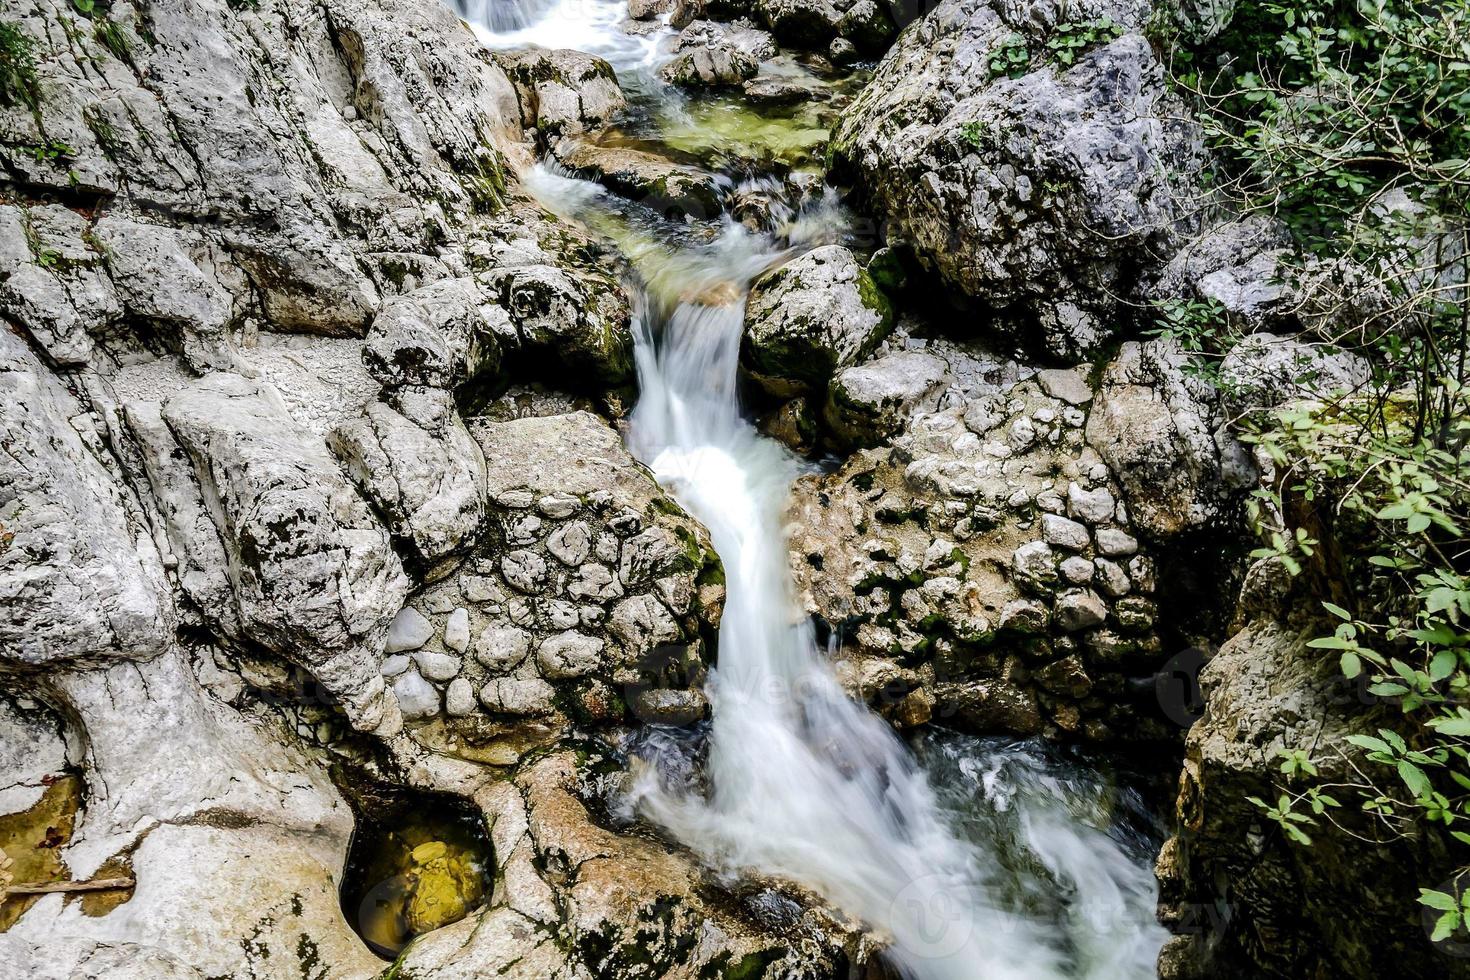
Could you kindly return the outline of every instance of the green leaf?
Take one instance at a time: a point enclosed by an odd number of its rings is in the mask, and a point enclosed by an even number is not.
[[[1322,602],[1324,608],[1335,616],[1345,621],[1350,621],[1352,617],[1344,608],[1335,604],[1328,602]]]
[[[1432,791],[1432,786],[1426,774],[1417,766],[1411,762],[1401,759],[1397,765],[1397,770],[1401,779],[1412,794],[1416,797],[1428,795]]]
[[[1461,716],[1451,717],[1446,716],[1428,720],[1427,725],[1442,735],[1461,737],[1470,737],[1470,717]]]
[[[1461,922],[1460,911],[1446,911],[1437,921],[1430,938],[1432,942],[1440,942],[1452,935]]]
[[[1421,888],[1418,902],[1423,905],[1436,910],[1443,911],[1455,910],[1459,908],[1458,901],[1454,895],[1443,892]]]

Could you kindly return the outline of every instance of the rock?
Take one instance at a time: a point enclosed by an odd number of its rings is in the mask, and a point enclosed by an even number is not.
[[[554,709],[555,690],[550,684],[539,678],[504,678],[492,680],[481,688],[479,697],[486,710],[493,713],[517,716],[533,716],[550,714]]]
[[[526,630],[515,627],[492,626],[486,628],[477,641],[475,655],[478,660],[493,671],[498,673],[510,671],[519,665],[529,653],[530,637]]]
[[[443,409],[445,421],[436,428],[425,429],[384,403],[371,403],[360,418],[330,433],[329,443],[344,463],[351,478],[387,520],[389,531],[410,542],[419,561],[429,569],[471,545],[485,515],[484,458],[446,397]]]
[[[495,52],[493,56],[514,84],[520,107],[520,120],[525,130],[553,143],[563,137],[574,136],[604,128],[626,108],[626,101],[611,66],[603,59],[576,50],[532,48],[527,50]]]
[[[427,680],[442,682],[450,680],[457,676],[462,668],[462,662],[460,658],[452,655],[430,650],[419,650],[414,653],[412,658],[418,667],[420,674]]]
[[[1074,481],[1069,484],[1067,494],[1067,512],[1073,519],[1090,524],[1099,524],[1112,520],[1115,509],[1115,500],[1105,486],[1090,490],[1085,490]]]
[[[1036,672],[1036,678],[1041,687],[1055,694],[1064,695],[1073,698],[1085,697],[1093,688],[1093,683],[1087,674],[1081,659],[1077,655],[1072,655],[1046,665]]]
[[[1050,396],[1072,405],[1083,405],[1092,399],[1093,393],[1087,379],[1087,371],[1084,366],[1070,369],[1048,369],[1037,372],[1037,380],[1044,392]]]
[[[356,492],[345,481],[324,445],[294,423],[273,387],[219,372],[193,383],[164,401],[161,415],[192,463],[195,477],[216,518],[234,588],[235,607],[228,618],[203,610],[220,628],[239,632],[297,662],[341,700],[353,723],[368,729],[394,724],[390,705],[385,705],[378,659],[390,622],[401,609],[409,585],[386,534]],[[191,542],[178,542],[177,550],[189,550]]]
[[[896,351],[862,364],[839,371],[830,383],[824,417],[836,436],[845,444],[861,446],[877,445],[898,432],[917,410],[935,404],[948,379],[948,365],[941,358],[918,351]]]
[[[1261,332],[1246,336],[1230,349],[1220,367],[1220,379],[1232,404],[1238,407],[1271,408],[1293,400],[1322,399],[1332,394],[1357,391],[1368,384],[1371,374],[1368,362],[1356,354],[1269,333]]]
[[[673,58],[660,69],[661,77],[676,85],[699,88],[736,86],[757,74],[760,62],[775,55],[776,49],[771,36],[764,31],[706,21],[696,21],[683,29],[675,41]]]
[[[369,327],[362,359],[372,376],[386,386],[418,385],[454,389],[470,380],[494,377],[501,367],[501,338],[511,329],[506,311],[489,302],[472,278],[457,278],[438,281],[386,300]]]
[[[538,646],[536,658],[543,675],[551,679],[564,679],[582,676],[595,670],[601,662],[603,642],[597,638],[569,631],[546,638]]]
[[[1127,342],[1106,369],[1086,429],[1087,439],[1121,481],[1130,517],[1138,528],[1160,539],[1203,524],[1224,512],[1234,491],[1248,485],[1254,470],[1239,444],[1220,427],[1209,385],[1183,371],[1186,356],[1173,341]]]
[[[675,29],[682,28],[702,12],[703,5],[702,0],[628,0],[628,16],[634,20],[654,20],[667,17],[668,24]]]
[[[470,638],[470,622],[468,610],[462,606],[452,612],[446,622],[443,634],[443,640],[445,647],[457,654],[463,654],[469,646]]]
[[[424,646],[434,635],[435,630],[433,624],[414,608],[406,606],[400,610],[392,621],[387,635],[384,649],[386,653],[392,654],[416,650]]]
[[[893,327],[892,307],[846,247],[831,245],[811,250],[755,282],[748,303],[740,363],[772,394],[787,396],[823,386],[836,370],[852,365],[871,351]]]
[[[1265,214],[1216,225],[1185,243],[1162,270],[1157,281],[1149,290],[1150,296],[1159,302],[1201,300],[1216,305],[1238,328],[1248,331],[1258,330],[1290,317],[1295,302],[1291,288],[1285,281],[1289,236],[1279,221]]]
[[[1096,579],[1099,586],[1107,595],[1113,598],[1118,598],[1128,593],[1131,589],[1131,583],[1122,567],[1116,563],[1105,558],[1096,558],[1093,563],[1096,569]]]
[[[859,54],[855,45],[844,37],[833,38],[828,50],[828,58],[835,65],[843,66],[851,64],[859,58]]]
[[[955,719],[969,729],[978,732],[1004,732],[1017,735],[1038,734],[1042,725],[1039,707],[1033,694],[1013,684],[1000,680],[974,682],[962,685],[943,685],[936,690],[936,716],[942,719]]]
[[[73,660],[154,657],[170,647],[176,619],[158,550],[130,496],[120,485],[118,467],[81,405],[9,329],[0,329],[0,426],[5,434],[5,449],[0,458],[0,600],[0,662],[12,669],[48,668]]]
[[[834,38],[841,36],[867,54],[877,54],[898,31],[886,10],[871,0],[860,0],[856,3],[846,4],[829,0],[756,0],[755,10],[783,45],[819,50],[826,49]]]
[[[1015,572],[1021,579],[1029,583],[1044,585],[1054,581],[1057,573],[1055,557],[1051,549],[1045,541],[1032,541],[1015,550],[1013,554],[1012,565]]]
[[[1098,528],[1095,533],[1098,549],[1103,555],[1116,557],[1134,554],[1138,548],[1137,540],[1122,530],[1115,528]]]
[[[557,153],[558,159],[567,167],[596,181],[623,196],[643,204],[664,216],[675,219],[687,216],[699,219],[711,219],[719,214],[723,191],[717,176],[694,167],[675,163],[648,151],[622,146],[603,146],[581,139],[564,141]]]
[[[1043,537],[1048,544],[1077,551],[1087,548],[1090,543],[1089,533],[1085,526],[1074,521],[1052,514],[1043,514],[1041,520]]]
[[[1058,597],[1054,614],[1059,627],[1068,632],[1075,632],[1099,625],[1106,620],[1108,612],[1106,604],[1091,590],[1081,589],[1065,592]]]
[[[469,680],[459,677],[451,681],[446,689],[445,698],[445,710],[450,717],[459,718],[471,715],[476,707],[476,696],[474,688]]]
[[[783,76],[758,75],[745,81],[742,87],[742,92],[747,100],[759,104],[773,106],[781,106],[794,104],[817,97],[818,91],[812,86],[804,83],[799,79],[788,78]]]
[[[393,690],[405,721],[421,721],[437,715],[440,709],[440,696],[438,690],[416,671],[408,670],[394,679]]]
[[[946,0],[896,42],[880,64],[873,80],[847,109],[834,132],[831,150],[836,175],[857,185],[891,233],[910,244],[919,265],[945,286],[986,306],[1010,308],[1041,323],[1038,343],[1050,357],[1079,362],[1098,350],[1111,333],[1117,297],[1135,292],[1137,271],[1161,267],[1171,256],[1177,234],[1193,221],[1199,139],[1143,36],[1131,32],[1083,54],[1066,70],[1041,65],[1019,77],[994,77],[988,60],[1019,36],[1038,51],[1049,28],[1027,18],[1030,10],[985,0]],[[1140,26],[1139,16],[1113,18],[1127,29]]]
[[[1063,560],[1058,568],[1062,577],[1072,584],[1085,584],[1090,582],[1094,575],[1094,567],[1092,562],[1085,558],[1074,554]]]

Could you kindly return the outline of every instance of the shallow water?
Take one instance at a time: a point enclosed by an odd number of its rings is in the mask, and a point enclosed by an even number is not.
[[[1135,799],[1092,766],[1044,745],[931,732],[906,745],[884,721],[844,695],[793,598],[780,517],[792,483],[805,464],[753,429],[740,406],[737,366],[746,292],[753,277],[819,243],[844,239],[848,217],[830,192],[802,193],[763,174],[728,175],[781,197],[762,233],[728,219],[703,226],[666,222],[552,166],[536,166],[522,179],[551,210],[583,220],[619,244],[641,277],[636,357],[642,395],[627,429],[630,448],[709,531],[725,566],[728,593],[709,690],[713,720],[697,733],[645,739],[645,755],[679,754],[689,738],[703,739],[704,779],[659,777],[687,763],[687,755],[645,768],[628,804],[724,872],[756,871],[793,877],[892,939],[891,960],[904,975],[928,978],[1093,978],[1107,980],[1150,976],[1164,932],[1153,920],[1155,893],[1149,860],[1157,843]],[[656,78],[671,32],[663,28],[632,38],[622,32],[623,6],[612,0],[570,0],[549,8],[529,7],[509,30],[480,26],[481,37],[498,48],[531,43],[579,47],[610,60],[634,103],[637,135],[689,151],[714,148],[741,158],[770,157],[816,147],[815,127],[792,113],[767,117],[724,98],[692,100]]]

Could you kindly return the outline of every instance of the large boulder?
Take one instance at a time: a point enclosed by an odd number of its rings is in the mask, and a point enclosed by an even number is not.
[[[612,67],[603,59],[575,50],[534,48],[520,51],[498,52],[493,56],[514,84],[519,103],[521,124],[527,132],[552,145],[564,137],[579,135],[606,127],[625,109],[627,104]]]
[[[1050,357],[1076,362],[1099,348],[1118,325],[1116,298],[1132,291],[1139,271],[1168,260],[1177,226],[1187,223],[1195,209],[1190,181],[1197,168],[1198,139],[1182,105],[1165,85],[1162,68],[1142,34],[1127,33],[1082,55],[1070,68],[1048,62],[1043,41],[1061,15],[1052,3],[999,4],[990,0],[946,0],[903,35],[834,130],[832,153],[836,175],[855,184],[895,238],[908,243],[919,265],[960,296],[1012,312],[1039,327],[1038,343]],[[1065,16],[1079,22],[1109,12],[1116,23],[1136,27],[1140,17],[1093,4]],[[1024,73],[1013,78],[990,67],[1014,52],[1023,52]]]
[[[1204,526],[1223,515],[1254,480],[1254,468],[1246,451],[1229,431],[1219,405],[1218,395],[1207,380],[1187,370],[1189,358],[1175,340],[1127,342],[1104,370],[1086,430],[1088,441],[1119,477],[1131,515],[1141,530],[1161,540]]]
[[[160,415],[190,462],[203,510],[211,514],[217,539],[173,541],[176,551],[221,547],[232,590],[228,607],[202,609],[207,620],[236,642],[261,644],[308,669],[341,703],[354,723],[366,729],[396,726],[398,713],[382,682],[378,662],[388,625],[405,600],[409,584],[386,531],[344,476],[323,441],[297,425],[274,388],[234,375],[213,373],[164,400]]]
[[[728,87],[737,85],[757,74],[760,62],[774,56],[777,49],[770,34],[756,29],[705,21],[697,21],[683,28],[675,42],[672,59],[660,69],[660,76],[673,84],[693,88]]]
[[[849,250],[836,244],[813,249],[756,281],[749,296],[741,355],[742,366],[770,392],[782,396],[824,387],[835,371],[856,363],[872,351],[893,326],[892,306]]]
[[[667,217],[678,219],[686,217],[709,220],[721,214],[722,182],[717,175],[689,165],[677,163],[649,150],[626,146],[604,145],[588,140],[564,140],[557,149],[557,159],[565,166]]]
[[[832,0],[755,0],[755,11],[780,42],[789,46],[827,51],[834,39],[840,38],[848,42],[860,53],[870,55],[879,54],[898,31],[886,4],[871,0],[836,2]]]

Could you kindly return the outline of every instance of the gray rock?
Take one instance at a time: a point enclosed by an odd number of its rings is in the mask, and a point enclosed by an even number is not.
[[[720,214],[723,191],[718,176],[698,168],[678,163],[647,150],[627,146],[603,145],[584,139],[564,140],[556,150],[557,158],[564,166],[668,217],[710,219]],[[752,75],[755,66],[749,63]],[[672,62],[668,68],[681,63]]]
[[[501,365],[501,339],[510,328],[506,311],[490,302],[471,278],[441,280],[387,300],[372,320],[363,349],[363,360],[370,373],[384,385],[419,385],[451,389],[475,378],[493,379]]]
[[[1080,556],[1074,555],[1064,559],[1059,567],[1062,577],[1072,584],[1085,584],[1090,582],[1094,575],[1094,567],[1092,562]]]
[[[672,84],[698,88],[735,86],[757,74],[760,62],[775,55],[776,49],[770,34],[754,29],[705,21],[695,21],[683,29],[675,42],[673,58],[660,69],[661,76]]]
[[[1097,594],[1088,589],[1079,589],[1065,592],[1058,597],[1054,611],[1055,621],[1060,628],[1069,633],[1090,628],[1101,624],[1107,619],[1108,611],[1106,604]]]
[[[422,676],[429,680],[441,682],[451,680],[459,674],[463,665],[459,657],[430,650],[418,650],[412,656]]]
[[[158,550],[120,481],[116,461],[110,458],[93,424],[76,400],[10,329],[0,330],[0,428],[5,434],[5,451],[0,454],[0,649],[0,664],[25,669],[85,658],[156,656],[171,646],[175,616]]]
[[[1081,524],[1055,514],[1043,514],[1041,520],[1043,537],[1046,543],[1078,552],[1088,547],[1090,540],[1088,529]]]
[[[477,640],[474,653],[477,660],[496,673],[510,672],[524,661],[530,650],[530,636],[526,630],[512,626],[493,625],[486,628]]]
[[[445,697],[445,712],[452,717],[464,717],[473,713],[476,707],[476,695],[473,685],[466,679],[461,677],[451,681],[446,690]]]
[[[354,724],[371,729],[397,722],[384,695],[378,659],[390,622],[402,607],[409,585],[386,532],[342,475],[322,442],[295,424],[273,387],[221,372],[196,381],[164,402],[161,415],[189,458],[202,491],[214,511],[235,588],[235,607],[230,618],[214,621],[301,664],[340,700]]]
[[[1113,598],[1118,598],[1127,594],[1131,589],[1131,584],[1123,568],[1115,562],[1105,558],[1098,558],[1093,560],[1096,567],[1096,582],[1105,594]]]
[[[1367,384],[1371,375],[1369,363],[1358,355],[1320,343],[1309,343],[1293,338],[1261,332],[1247,336],[1230,349],[1220,367],[1220,378],[1232,404],[1238,407],[1271,408],[1293,400],[1324,398],[1332,394],[1359,390]]]
[[[386,636],[384,649],[387,654],[394,654],[416,650],[424,646],[434,635],[435,630],[433,625],[422,613],[410,606],[405,606],[397,614],[392,621]]]
[[[536,660],[543,676],[555,680],[584,676],[596,670],[602,662],[603,640],[587,635],[568,631],[543,639],[537,649]]]
[[[860,0],[856,3],[835,2],[831,0],[755,0],[755,10],[779,40],[785,45],[826,51],[833,39],[839,36],[848,40],[865,53],[874,54],[880,51],[898,31],[886,9],[869,0]]]
[[[859,361],[875,347],[894,325],[891,306],[848,249],[830,244],[812,250],[756,281],[748,301],[740,363],[772,394],[788,396],[825,385],[835,372]]]
[[[1095,533],[1098,549],[1103,555],[1112,557],[1132,555],[1138,550],[1138,542],[1134,537],[1117,528],[1098,528]]]
[[[830,383],[824,416],[834,433],[846,444],[861,446],[877,445],[899,432],[915,413],[936,403],[948,380],[948,365],[940,357],[917,351],[897,351],[856,366],[840,370]]]
[[[1037,380],[1045,394],[1073,405],[1083,405],[1092,399],[1093,393],[1087,379],[1088,370],[1083,365],[1075,368],[1065,369],[1046,369],[1038,372]]]
[[[573,49],[533,49],[496,52],[493,56],[509,77],[519,98],[521,123],[526,131],[552,141],[604,128],[626,108],[626,101],[612,68],[605,60]]]
[[[420,721],[437,715],[440,710],[440,696],[438,690],[415,671],[409,669],[394,680],[393,690],[405,721]]]
[[[1115,501],[1110,491],[1104,486],[1091,490],[1085,490],[1075,482],[1071,482],[1068,487],[1067,504],[1068,514],[1074,519],[1090,524],[1098,524],[1113,520],[1115,509]]]
[[[407,654],[395,654],[385,658],[382,663],[381,672],[385,677],[396,677],[406,671],[413,662]]]
[[[502,678],[493,680],[482,687],[479,693],[479,699],[486,709],[493,713],[521,716],[533,716],[549,714],[554,710],[555,689],[548,682],[538,678]]]
[[[1013,308],[1041,322],[1041,342],[1052,356],[1084,361],[1111,335],[1116,301],[1134,289],[1133,270],[1149,270],[1169,260],[1177,233],[1193,221],[1198,138],[1143,35],[1131,33],[1084,54],[1065,71],[1042,65],[1017,78],[991,77],[988,61],[1019,33],[1039,49],[1050,25],[1037,22],[1056,9],[977,0],[947,0],[903,35],[883,59],[872,82],[846,110],[834,133],[831,150],[838,175],[859,185],[883,221],[913,248],[919,263],[948,288],[991,307]],[[1118,15],[1113,20],[1133,28],[1142,18]]]
[[[468,610],[462,606],[454,610],[446,621],[443,634],[443,640],[445,647],[457,654],[463,654],[468,648],[470,641],[470,620]]]
[[[1160,539],[1203,524],[1222,511],[1232,494],[1250,482],[1253,469],[1242,448],[1223,429],[1214,405],[1215,397],[1208,384],[1184,371],[1186,356],[1174,341],[1127,342],[1106,369],[1086,429],[1087,440],[1121,482],[1129,514],[1136,526]]]
[[[368,404],[362,417],[331,432],[329,443],[345,465],[349,475],[387,521],[390,531],[411,543],[420,561],[429,568],[470,546],[486,512],[483,456],[450,403],[445,406],[445,421],[436,429],[425,429],[384,403]]]
[[[1044,584],[1055,580],[1057,571],[1054,553],[1045,541],[1033,541],[1022,546],[1013,553],[1012,566],[1016,573],[1026,581]]]

